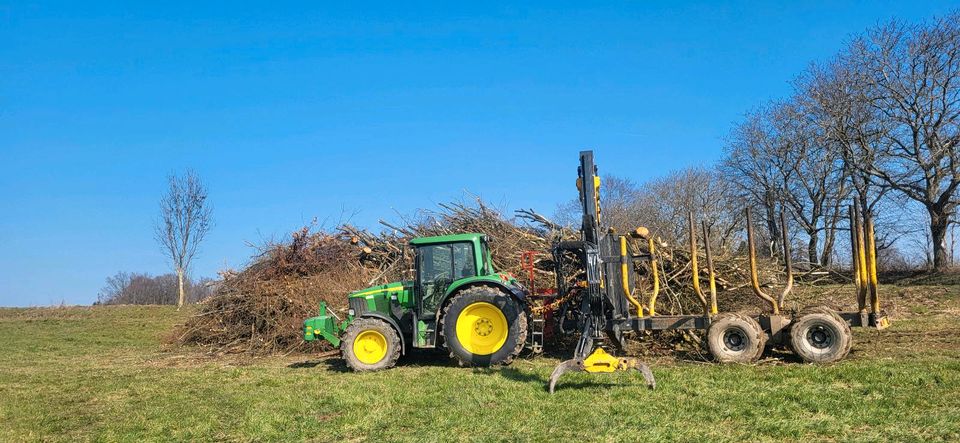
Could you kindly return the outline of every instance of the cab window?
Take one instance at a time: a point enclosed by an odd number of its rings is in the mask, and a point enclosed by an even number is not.
[[[453,281],[465,278],[476,276],[476,266],[472,243],[466,242],[421,246],[417,251],[420,288],[423,312],[431,312],[436,310],[441,299],[446,290]]]

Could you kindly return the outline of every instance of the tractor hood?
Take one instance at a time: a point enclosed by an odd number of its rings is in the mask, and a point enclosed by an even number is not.
[[[406,308],[413,306],[413,282],[407,281],[400,281],[371,287],[350,293],[348,299],[350,309],[349,316],[360,316],[367,312],[376,312],[388,316],[393,312],[391,306]]]

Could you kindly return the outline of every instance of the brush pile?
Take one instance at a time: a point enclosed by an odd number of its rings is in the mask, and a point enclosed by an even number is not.
[[[324,300],[337,316],[346,312],[346,293],[372,285],[401,280],[413,266],[412,258],[405,247],[411,238],[469,232],[483,233],[488,236],[495,269],[513,274],[530,287],[528,273],[521,265],[523,251],[537,251],[534,275],[536,288],[550,288],[555,284],[550,246],[557,239],[577,239],[577,232],[557,225],[533,211],[523,210],[509,218],[478,200],[475,204],[440,204],[437,210],[420,212],[401,226],[380,221],[387,229],[376,234],[346,224],[330,230],[317,230],[307,227],[293,233],[288,242],[265,244],[241,272],[224,271],[216,294],[202,303],[199,312],[174,331],[173,341],[179,344],[199,345],[214,354],[235,353],[258,355],[329,350],[326,343],[304,343],[301,334],[302,320],[316,314],[318,303]],[[662,244],[658,253],[661,279],[661,296],[658,303],[658,313],[671,314],[700,312],[700,306],[692,292],[689,252]],[[728,290],[742,288],[747,279],[743,260],[717,257],[718,287]],[[641,266],[637,271],[649,281],[649,270]],[[765,280],[776,276],[764,274]]]

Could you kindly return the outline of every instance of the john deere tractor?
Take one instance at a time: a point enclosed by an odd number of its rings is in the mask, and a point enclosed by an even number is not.
[[[400,356],[414,348],[445,349],[464,366],[485,366],[510,363],[525,346],[530,310],[527,301],[528,292],[514,277],[494,270],[486,238],[483,234],[459,234],[415,239],[409,242],[415,254],[415,279],[366,288],[348,295],[349,310],[345,319],[339,319],[321,303],[319,316],[304,321],[304,338],[308,341],[323,339],[340,348],[347,365],[355,371],[373,371],[393,367]]]

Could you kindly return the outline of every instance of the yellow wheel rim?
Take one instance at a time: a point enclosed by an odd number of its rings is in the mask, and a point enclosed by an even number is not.
[[[380,362],[387,355],[387,341],[383,334],[374,330],[367,330],[360,333],[355,339],[353,345],[353,351],[356,357],[360,362],[370,365]]]
[[[457,318],[456,329],[457,338],[461,345],[469,352],[475,355],[490,355],[500,350],[506,341],[509,331],[507,320],[501,310],[492,304],[484,302],[478,302],[467,306]]]

